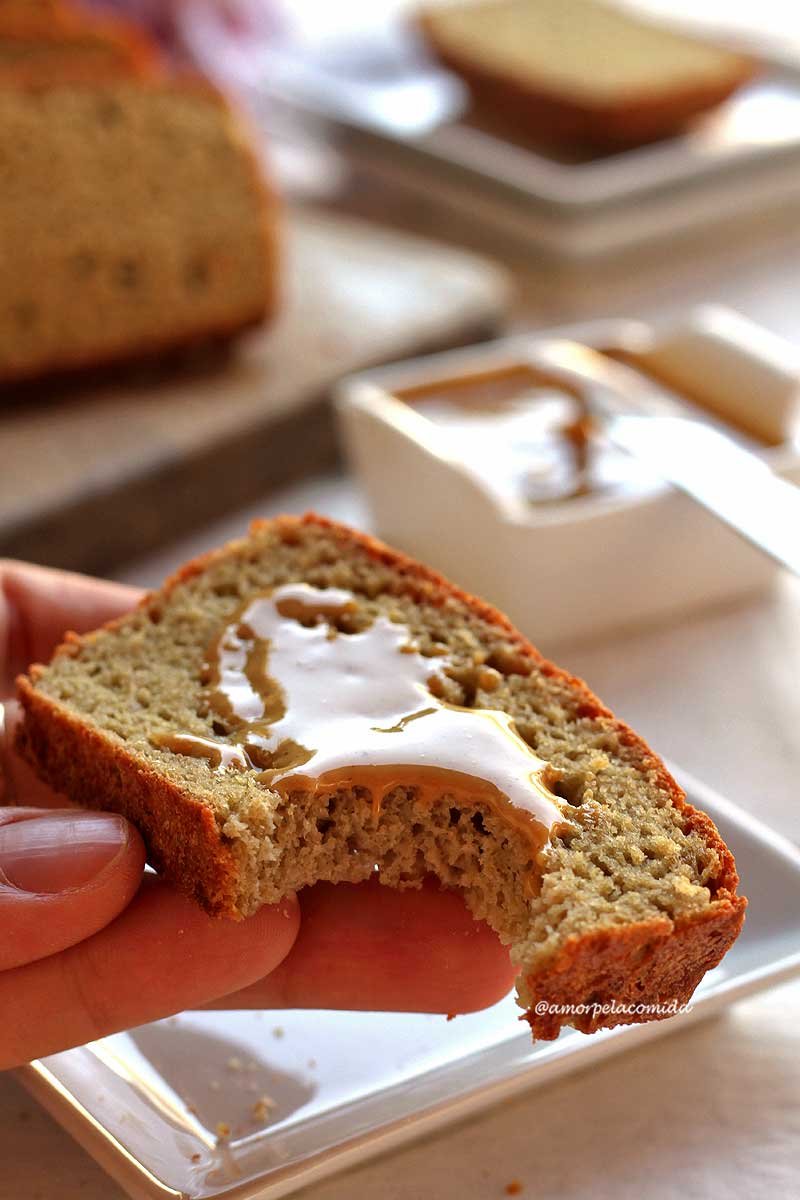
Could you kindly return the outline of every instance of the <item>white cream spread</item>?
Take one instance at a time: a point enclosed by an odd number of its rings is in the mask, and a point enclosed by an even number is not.
[[[559,802],[548,786],[558,775],[524,743],[508,713],[493,709],[463,708],[439,700],[428,685],[434,675],[442,675],[451,663],[447,657],[425,657],[411,644],[410,629],[379,614],[365,629],[351,633],[337,631],[334,621],[357,608],[353,594],[337,589],[319,589],[301,583],[282,586],[247,603],[220,635],[210,653],[210,704],[231,732],[226,740],[167,734],[158,743],[176,752],[205,756],[218,770],[268,765],[261,778],[271,788],[283,792],[362,786],[370,788],[376,808],[392,787],[405,786],[484,801],[495,807],[509,805],[538,829],[540,842],[562,817]]]

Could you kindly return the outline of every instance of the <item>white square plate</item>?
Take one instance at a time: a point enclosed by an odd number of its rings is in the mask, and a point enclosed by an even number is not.
[[[473,121],[466,87],[455,75],[434,63],[407,21],[375,4],[370,20],[363,5],[364,26],[340,24],[317,31],[290,29],[247,42],[247,52],[211,18],[188,21],[184,33],[203,68],[244,92],[272,137],[314,136],[336,146],[361,177],[387,188],[409,205],[437,206],[447,222],[455,214],[481,236],[487,231],[554,258],[578,261],[727,220],[797,199],[800,152],[800,87],[795,73],[771,67],[717,108],[695,119],[688,128],[673,137],[604,154],[556,150]]]
[[[678,773],[691,801],[710,813],[736,856],[750,908],[744,931],[721,965],[705,978],[688,1012],[663,1021],[585,1036],[568,1030],[555,1042],[533,1044],[511,997],[487,1011],[446,1022],[443,1017],[303,1011],[256,1013],[189,1013],[42,1060],[19,1072],[27,1087],[133,1197],[196,1200],[251,1200],[277,1197],[514,1094],[641,1043],[678,1030],[741,997],[800,974],[800,850],[708,789]],[[264,1093],[277,1103],[267,1124],[253,1117],[253,1106]],[[230,1136],[218,1140],[217,1124],[230,1126]]]

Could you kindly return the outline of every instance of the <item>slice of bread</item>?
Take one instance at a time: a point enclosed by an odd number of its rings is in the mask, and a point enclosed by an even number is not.
[[[419,17],[419,26],[436,57],[466,80],[479,108],[514,130],[556,143],[634,144],[677,133],[691,118],[719,104],[754,75],[755,64],[743,56],[716,47],[597,0],[470,0],[427,7]]]
[[[578,680],[549,663],[499,613],[419,564],[346,528],[312,515],[255,523],[249,536],[189,564],[128,616],[86,637],[69,636],[52,661],[18,680],[24,714],[19,748],[46,781],[78,803],[123,812],[143,831],[153,864],[213,914],[238,917],[318,880],[361,881],[378,869],[389,886],[416,886],[428,872],[463,892],[468,906],[509,944],[519,969],[519,996],[536,1037],[553,1038],[565,1023],[584,1030],[670,1015],[735,940],[745,913],[733,860],[709,818],[691,807],[659,759]]]
[[[69,13],[55,17],[7,18],[0,17],[0,231],[0,383],[158,354],[198,341],[228,337],[265,320],[277,309],[278,206],[264,179],[249,131],[221,95],[203,80],[167,73],[155,51],[127,26],[110,19],[99,20]]]

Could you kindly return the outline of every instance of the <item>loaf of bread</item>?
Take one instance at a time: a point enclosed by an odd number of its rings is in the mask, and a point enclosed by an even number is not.
[[[0,239],[0,383],[150,355],[201,340],[227,337],[270,317],[277,304],[277,205],[263,178],[249,131],[223,98],[202,79],[171,75],[142,36],[113,20],[76,17],[75,13],[5,17],[0,9]]]
[[[18,682],[24,713],[19,748],[45,781],[77,803],[121,811],[141,829],[153,864],[213,915],[239,917],[319,880],[361,882],[377,868],[388,886],[415,887],[429,873],[462,892],[469,907],[509,944],[519,969],[519,997],[536,1037],[553,1038],[565,1023],[584,1030],[665,1016],[689,998],[703,974],[717,963],[739,933],[744,913],[734,862],[709,818],[691,807],[659,759],[578,680],[544,660],[502,615],[401,554],[344,527],[312,515],[255,523],[249,536],[186,566],[131,614],[86,637],[69,636],[48,666],[36,666]]]
[[[754,75],[754,64],[748,59],[651,22],[600,0],[460,0],[425,8],[418,21],[433,54],[466,80],[479,108],[509,128],[555,143],[631,144],[661,138],[678,132],[691,118],[719,104]]]

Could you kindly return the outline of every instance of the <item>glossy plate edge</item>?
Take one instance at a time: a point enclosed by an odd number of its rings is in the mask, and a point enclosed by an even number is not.
[[[694,1001],[690,1012],[648,1024],[616,1027],[576,1047],[565,1043],[564,1051],[545,1062],[535,1062],[510,1077],[480,1086],[458,1096],[446,1098],[405,1117],[342,1142],[337,1146],[218,1193],[216,1200],[274,1200],[402,1145],[560,1077],[685,1028],[712,1015],[736,1001],[800,976],[800,950],[723,981]],[[144,1164],[138,1161],[42,1063],[35,1062],[15,1072],[21,1083],[134,1200],[192,1200],[191,1193],[175,1190],[157,1179]],[[688,794],[716,820],[717,816],[789,863],[800,874],[800,849],[787,839],[672,764],[667,764]]]

